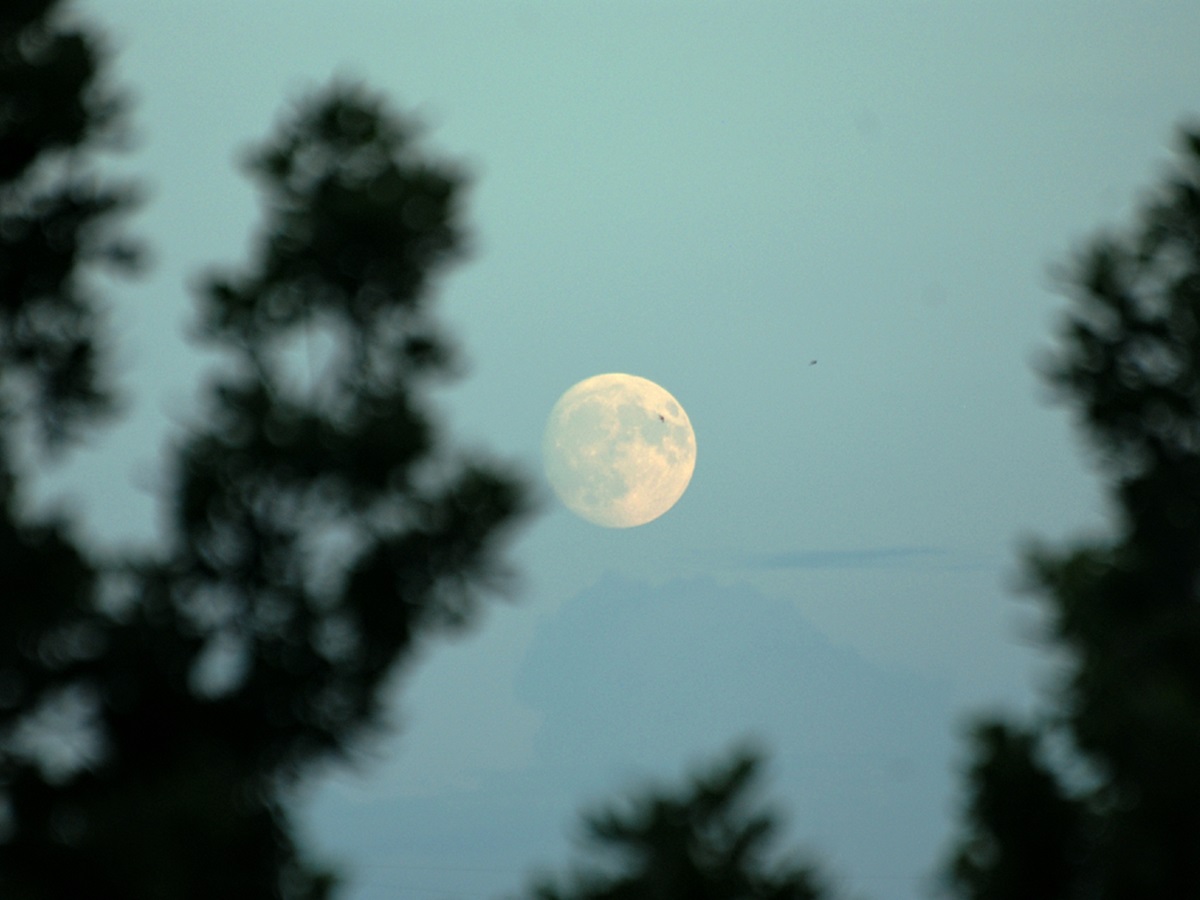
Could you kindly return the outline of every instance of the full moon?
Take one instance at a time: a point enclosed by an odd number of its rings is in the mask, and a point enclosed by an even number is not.
[[[568,508],[588,521],[605,527],[624,528],[646,524],[667,512],[685,492],[695,469],[696,439],[689,418],[680,403],[667,390],[647,379],[625,373],[595,375],[570,387],[552,408],[543,438],[543,452],[546,475],[556,494]]]

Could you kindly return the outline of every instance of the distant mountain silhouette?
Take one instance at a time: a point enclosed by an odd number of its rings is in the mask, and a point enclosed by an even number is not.
[[[849,757],[889,767],[909,765],[930,753],[930,742],[948,730],[948,693],[910,674],[891,672],[876,667],[851,650],[834,646],[791,604],[765,596],[746,584],[722,585],[709,578],[674,581],[659,586],[608,576],[564,605],[536,636],[517,683],[517,694],[544,717],[538,752],[554,768],[603,769],[623,760],[643,769],[645,760],[694,755],[738,734],[753,734],[771,742],[772,756],[810,766],[843,765]]]
[[[948,830],[955,727],[949,688],[908,672],[887,670],[830,641],[790,602],[766,596],[745,582],[723,584],[711,578],[676,580],[657,585],[609,575],[567,602],[538,630],[516,684],[517,696],[540,714],[542,725],[535,746],[542,787],[576,785],[576,808],[635,786],[643,779],[664,780],[681,777],[683,770],[748,735],[762,742],[769,754],[772,796],[782,807],[796,840],[832,862],[836,872],[876,900],[908,900],[923,893],[916,879],[932,866]],[[539,856],[537,862],[549,865],[563,861]]]
[[[768,791],[790,825],[790,843],[809,849],[869,900],[911,900],[925,893],[917,879],[930,869],[948,832],[955,726],[948,689],[910,673],[881,669],[849,649],[834,645],[793,606],[742,583],[722,584],[708,577],[653,584],[609,575],[565,603],[539,626],[518,676],[516,693],[541,718],[533,766],[519,771],[473,772],[461,792],[385,798],[335,809],[325,802],[322,815],[339,817],[337,845],[395,861],[395,870],[358,870],[362,879],[379,879],[379,888],[360,881],[347,900],[384,900],[384,885],[438,885],[439,896],[501,897],[518,889],[526,872],[563,866],[578,811],[651,780],[675,783],[694,763],[707,761],[742,737],[757,738],[768,753]],[[432,868],[406,872],[405,859]]]

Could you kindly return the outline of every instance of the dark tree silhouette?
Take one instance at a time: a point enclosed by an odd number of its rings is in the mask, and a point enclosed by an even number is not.
[[[584,817],[584,838],[590,859],[573,870],[564,882],[543,878],[531,886],[528,896],[542,900],[816,900],[824,894],[812,869],[794,861],[779,858],[773,847],[779,827],[778,817],[755,801],[754,790],[762,770],[762,757],[753,750],[737,750],[678,789],[651,787]]]
[[[0,549],[0,898],[314,898],[330,896],[333,878],[305,861],[289,819],[290,790],[322,764],[344,758],[381,727],[382,685],[425,636],[470,622],[481,594],[505,574],[497,552],[526,502],[521,482],[501,465],[449,452],[422,398],[431,378],[453,375],[455,355],[429,310],[429,279],[462,254],[461,172],[421,151],[413,127],[363,87],[339,83],[302,101],[249,160],[264,197],[265,219],[252,259],[243,269],[210,277],[200,291],[198,335],[225,354],[221,374],[205,391],[200,420],[170,452],[169,529],[161,547],[140,558],[106,559],[75,541],[69,520],[34,521],[26,510],[12,447],[27,440],[62,449],[114,408],[90,273],[101,263],[129,264],[136,255],[114,230],[132,194],[94,176],[93,151],[119,133],[121,106],[105,83],[96,38],[48,0],[6,0],[0,14]]]
[[[1115,518],[1113,537],[1058,550],[1039,547],[1029,554],[1030,586],[1046,600],[1052,641],[1069,650],[1069,665],[1047,722],[1023,726],[997,721],[980,724],[974,739],[966,829],[951,866],[949,881],[955,894],[979,900],[1010,898],[1096,898],[1100,900],[1200,897],[1200,471],[1200,132],[1184,132],[1178,166],[1143,211],[1136,231],[1097,238],[1064,273],[1073,303],[1064,321],[1060,348],[1047,367],[1051,382],[1076,409],[1110,484]]]
[[[101,345],[96,302],[83,276],[86,270],[102,262],[127,267],[137,260],[133,247],[116,235],[113,225],[134,199],[130,187],[99,182],[91,165],[91,151],[119,140],[123,133],[122,100],[98,76],[103,61],[95,41],[82,31],[54,25],[58,3],[47,0],[11,0],[0,11],[0,253],[0,360],[3,364],[4,426],[33,425],[48,448],[58,449],[82,426],[94,423],[113,411],[114,392],[99,364]]]

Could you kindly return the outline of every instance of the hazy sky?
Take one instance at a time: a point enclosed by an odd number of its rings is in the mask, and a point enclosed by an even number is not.
[[[510,554],[521,577],[511,603],[498,603],[467,638],[433,647],[397,685],[398,736],[374,748],[375,762],[314,792],[308,810],[314,844],[351,867],[350,900],[495,897],[515,889],[533,867],[561,865],[576,808],[650,776],[669,780],[746,734],[759,734],[773,754],[772,785],[791,816],[791,838],[828,858],[843,884],[878,900],[918,897],[952,819],[958,732],[969,711],[1026,705],[1048,669],[1032,643],[1033,607],[1014,598],[1015,549],[1024,536],[1065,537],[1103,524],[1103,504],[1064,409],[1049,407],[1030,363],[1048,344],[1058,308],[1048,269],[1099,227],[1127,222],[1137,196],[1163,173],[1176,124],[1200,110],[1200,7],[1188,2],[459,2],[90,0],[80,7],[107,25],[118,51],[116,73],[134,90],[137,148],[118,167],[148,176],[152,192],[135,225],[156,250],[152,273],[113,295],[131,417],[43,487],[80,502],[96,535],[118,543],[152,538],[157,454],[192,406],[207,359],[185,343],[190,281],[207,266],[242,263],[259,217],[253,187],[234,170],[239,151],[265,135],[290,99],[340,73],[361,77],[425,121],[427,144],[470,168],[474,256],[440,284],[441,311],[470,363],[466,378],[438,396],[455,441],[519,461],[538,480],[541,432],[552,404],[571,383],[600,372],[625,371],[658,381],[683,403],[698,434],[698,464],[689,491],[669,514],[640,529],[605,531],[546,501]]]

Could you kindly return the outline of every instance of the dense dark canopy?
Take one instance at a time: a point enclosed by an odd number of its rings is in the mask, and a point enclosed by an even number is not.
[[[1046,603],[1053,642],[1069,650],[1069,665],[1045,724],[982,723],[976,731],[967,827],[952,868],[951,883],[958,895],[979,900],[1010,898],[1094,898],[1102,900],[1200,896],[1200,642],[1200,132],[1183,132],[1177,167],[1146,205],[1133,232],[1099,236],[1062,273],[1072,303],[1064,320],[1059,348],[1046,368],[1061,397],[1074,408],[1110,483],[1115,522],[1113,536],[1062,549],[1038,548],[1029,555],[1030,586]]]
[[[70,520],[34,520],[26,511],[13,449],[22,441],[61,451],[116,409],[93,273],[101,263],[130,264],[137,254],[117,229],[134,194],[100,177],[95,153],[120,134],[122,107],[104,79],[103,55],[92,32],[65,19],[52,0],[13,0],[0,11],[0,896],[7,898],[291,898],[327,896],[331,880],[308,864],[293,838],[288,789],[321,762],[343,757],[381,723],[384,680],[431,631],[469,622],[481,595],[502,574],[498,543],[526,503],[519,479],[495,464],[450,453],[422,396],[430,378],[451,374],[455,354],[429,308],[430,282],[463,251],[462,173],[419,148],[413,126],[363,86],[338,83],[305,99],[249,160],[262,193],[265,217],[251,258],[242,268],[210,277],[199,294],[198,335],[225,355],[220,376],[204,387],[194,424],[169,452],[168,528],[160,547],[140,558],[109,560],[77,542]],[[319,367],[297,367],[289,348],[318,340],[327,348]]]

